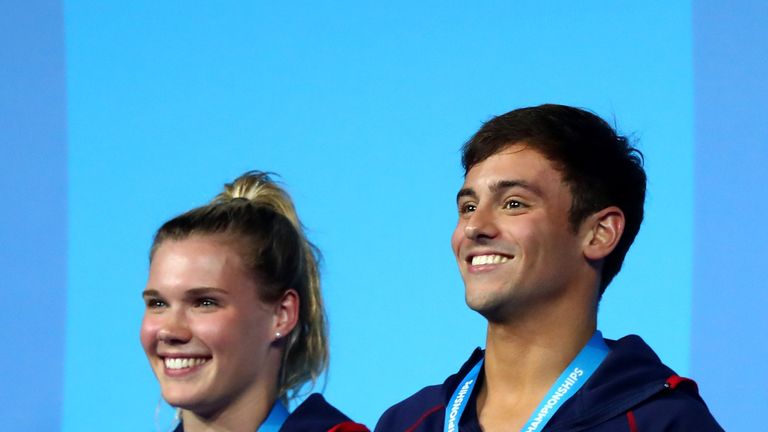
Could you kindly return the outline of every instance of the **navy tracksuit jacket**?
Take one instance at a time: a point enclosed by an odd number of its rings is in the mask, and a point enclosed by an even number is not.
[[[280,432],[369,432],[368,428],[361,424],[356,423],[352,421],[340,411],[331,405],[319,394],[316,393],[311,395],[289,415],[280,429]],[[173,432],[184,432],[183,424],[179,424]]]
[[[680,377],[662,363],[649,346],[638,336],[630,335],[617,341],[605,340],[611,351],[596,371],[574,395],[561,406],[542,431],[549,432],[670,432],[674,431],[717,432],[723,431],[711,414],[698,393],[696,385],[693,381]],[[376,425],[375,432],[443,432],[445,408],[457,385],[483,355],[483,351],[477,348],[470,358],[456,374],[452,375],[441,385],[427,387],[387,410]],[[482,386],[476,385],[459,424],[459,432],[480,432],[475,406],[477,390]]]

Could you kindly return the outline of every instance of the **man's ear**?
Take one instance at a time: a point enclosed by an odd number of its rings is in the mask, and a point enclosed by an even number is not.
[[[586,233],[584,239],[584,254],[587,259],[595,261],[604,258],[614,250],[620,239],[625,226],[625,218],[623,212],[617,206],[610,206],[589,216],[585,222]]]
[[[297,292],[293,289],[288,289],[283,294],[279,300],[274,304],[274,320],[273,328],[276,342],[288,335],[297,325],[299,317],[300,300]]]

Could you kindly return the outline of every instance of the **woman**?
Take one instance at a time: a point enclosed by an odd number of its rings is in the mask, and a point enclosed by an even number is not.
[[[160,385],[163,397],[169,404],[180,409],[182,421],[175,430],[190,432],[205,430],[238,431],[322,431],[345,432],[368,431],[365,427],[351,421],[317,394],[313,394],[292,413],[287,413],[286,404],[308,380],[314,382],[327,365],[328,354],[324,313],[320,292],[318,269],[314,246],[306,239],[289,196],[263,172],[248,172],[234,181],[209,204],[192,210],[168,221],[156,233],[150,255],[150,272],[144,296],[146,309],[141,329],[141,342]]]

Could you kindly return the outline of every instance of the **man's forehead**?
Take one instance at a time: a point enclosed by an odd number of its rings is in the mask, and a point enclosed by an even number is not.
[[[556,187],[565,183],[562,174],[553,163],[540,152],[524,143],[519,143],[504,148],[473,166],[467,173],[458,196],[475,195],[485,192],[495,193],[499,191],[517,187],[528,190],[541,196],[548,187]]]
[[[541,173],[560,174],[554,164],[539,151],[524,144],[515,144],[493,154],[472,166],[466,173],[464,184],[471,183],[480,178],[484,183],[492,183],[504,179],[522,176],[529,177]]]

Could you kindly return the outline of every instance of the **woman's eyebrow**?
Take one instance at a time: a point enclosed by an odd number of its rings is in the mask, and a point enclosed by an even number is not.
[[[185,294],[193,296],[199,295],[212,294],[217,293],[228,294],[228,291],[224,289],[215,287],[200,287],[196,288],[192,288],[186,291]]]
[[[142,296],[143,298],[150,297],[158,297],[160,296],[159,291],[158,291],[154,289],[147,289],[142,292]]]

